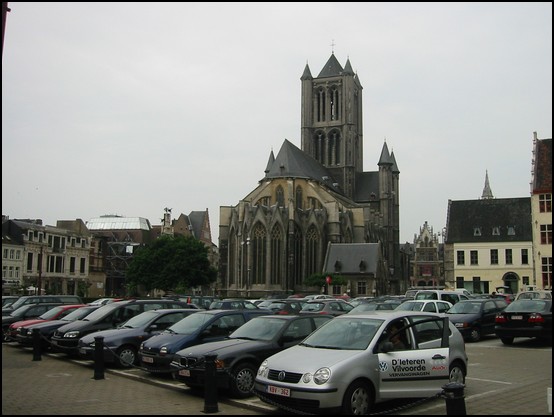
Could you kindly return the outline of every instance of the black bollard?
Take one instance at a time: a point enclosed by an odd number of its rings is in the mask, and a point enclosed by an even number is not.
[[[94,336],[95,343],[94,360],[94,377],[93,379],[97,380],[104,379],[104,361],[103,342],[104,336]]]
[[[452,382],[443,386],[443,395],[445,399],[446,403],[446,407],[447,415],[466,415],[466,412],[464,391],[465,385],[460,383]]]
[[[217,391],[217,381],[215,360],[217,359],[217,355],[205,355],[205,398],[204,413],[214,413],[218,412]]]
[[[39,329],[32,329],[33,347],[33,361],[41,361],[41,340],[40,336]]]

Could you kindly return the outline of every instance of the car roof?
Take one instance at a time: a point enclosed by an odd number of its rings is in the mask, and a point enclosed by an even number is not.
[[[421,315],[443,318],[443,315],[441,314],[431,312],[411,311],[384,310],[375,310],[373,311],[369,311],[357,314],[350,313],[341,315],[334,318],[333,320],[340,319],[350,318],[354,317],[365,318],[374,316],[374,317],[385,320],[393,320],[399,318],[410,316],[423,316]]]

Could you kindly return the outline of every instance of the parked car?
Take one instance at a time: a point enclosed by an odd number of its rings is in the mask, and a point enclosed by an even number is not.
[[[195,306],[182,302],[166,299],[160,299],[140,300],[133,299],[106,304],[83,319],[72,322],[60,327],[56,330],[51,338],[51,343],[54,350],[74,355],[78,355],[78,342],[80,338],[90,333],[102,330],[112,329],[117,327],[124,322],[137,315],[145,311],[167,308],[196,308]]]
[[[143,342],[140,347],[139,352],[140,362],[144,370],[153,373],[167,373],[171,372],[170,364],[174,358],[176,352],[185,348],[202,343],[222,340],[252,318],[270,314],[267,310],[257,309],[239,309],[235,310],[213,310],[201,311],[185,318],[176,323],[163,332]]]
[[[537,338],[552,342],[552,299],[520,299],[511,303],[501,312],[496,315],[495,322],[495,334],[499,337],[503,344],[512,345],[515,337]]]
[[[525,299],[552,299],[552,295],[551,291],[541,290],[533,290],[531,291],[523,291],[517,294],[516,299],[515,297],[516,300]]]
[[[53,320],[30,325],[21,326],[17,328],[16,341],[23,346],[33,346],[33,329],[37,329],[39,331],[40,339],[42,343],[42,349],[47,350],[51,349],[51,338],[56,330],[60,327],[76,320],[80,320],[84,318],[89,314],[101,307],[100,305],[90,306],[89,304],[75,310],[59,320]]]
[[[13,311],[10,315],[2,316],[2,322],[3,342],[11,341],[9,334],[9,326],[14,323],[17,322],[34,318],[36,318],[42,314],[55,307],[61,305],[58,303],[43,303],[41,304],[30,304],[24,305]]]
[[[104,353],[104,363],[114,363],[121,367],[129,367],[133,365],[138,365],[138,351],[142,342],[155,335],[160,333],[172,325],[191,314],[204,310],[189,308],[185,309],[162,309],[146,311],[135,316],[115,329],[94,332],[80,338],[78,342],[78,353],[81,358],[86,359],[94,360],[95,344],[97,337],[103,337]]]
[[[20,296],[2,296],[2,308],[7,307],[16,301],[16,300],[20,298]]]
[[[444,313],[449,310],[452,306],[451,302],[446,301],[436,300],[408,300],[394,308],[395,310],[402,311],[420,311],[438,313]]]
[[[391,311],[395,309],[396,306],[392,303],[378,302],[371,302],[367,303],[362,303],[358,305],[349,311],[348,314],[357,314],[370,311],[383,310],[387,310]]]
[[[83,304],[82,300],[79,296],[69,295],[34,295],[32,296],[22,296],[18,298],[15,302],[8,306],[2,308],[2,315],[9,315],[11,312],[20,307],[27,304],[48,303],[71,304]]]
[[[233,309],[233,310],[238,309],[247,309],[256,310],[260,308],[248,300],[240,299],[224,299],[222,300],[216,300],[211,303],[209,307],[210,310]]]
[[[447,290],[421,290],[416,293],[414,300],[424,300],[428,299],[433,300],[441,300],[450,302],[453,305],[462,300],[467,300],[470,298],[465,295],[458,292]]]
[[[104,298],[99,298],[87,304],[92,305],[103,305],[108,304],[114,302],[121,301],[124,299],[119,298],[108,297]]]
[[[199,309],[209,309],[211,303],[219,298],[213,296],[193,295],[170,295],[172,294],[164,296],[164,298],[168,298],[176,300],[181,301],[198,306]]]
[[[396,311],[377,311],[358,315],[346,314],[337,317],[316,330],[299,344],[268,357],[258,369],[253,392],[263,401],[276,406],[304,414],[322,413],[345,414],[370,414],[375,403],[398,398],[421,398],[435,395],[442,390],[442,386],[449,382],[464,383],[467,372],[467,357],[464,340],[460,333],[448,319],[433,313]],[[394,350],[392,339],[401,336],[409,346],[407,350]],[[390,331],[394,326],[401,326],[397,331]]]
[[[450,309],[446,313],[449,319],[456,327],[467,341],[475,342],[480,341],[483,335],[495,334],[495,318],[498,313],[505,309],[508,304],[502,299],[493,298],[495,299],[479,299],[463,300],[457,303]]]
[[[85,304],[76,304],[74,305],[68,304],[66,305],[58,305],[58,306],[48,310],[39,316],[38,317],[15,322],[10,325],[8,331],[8,336],[10,340],[14,341],[16,340],[17,332],[18,328],[23,327],[29,326],[40,323],[45,321],[58,320],[66,316],[75,310],[81,307],[85,306]]]
[[[329,314],[333,316],[338,316],[347,313],[354,308],[351,305],[343,300],[333,299],[318,299],[313,301],[309,301],[305,304],[299,314],[309,314],[313,313],[322,314]]]
[[[206,378],[204,357],[210,353],[217,355],[217,362],[219,366],[216,368],[217,388],[229,390],[232,396],[239,398],[251,397],[253,385],[257,370],[262,361],[269,356],[299,343],[318,327],[332,319],[331,315],[272,315],[254,318],[240,327],[224,340],[206,343],[186,348],[177,352],[171,364],[171,368],[177,380],[183,381],[187,386],[194,388],[201,388],[205,386]]]
[[[265,308],[271,311],[275,314],[283,315],[294,314],[299,314],[306,302],[304,299],[287,299],[281,300],[274,301]]]

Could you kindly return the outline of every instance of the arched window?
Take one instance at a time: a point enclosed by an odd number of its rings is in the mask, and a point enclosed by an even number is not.
[[[303,196],[302,187],[298,186],[297,186],[296,190],[296,194],[295,199],[296,197],[296,208],[298,209],[302,209],[303,207]]]
[[[293,250],[294,258],[290,261],[294,264],[291,280],[294,284],[302,285],[302,277],[303,279],[302,270],[303,251],[302,240],[302,234],[300,229],[296,223],[294,226]]]
[[[265,228],[259,223],[257,223],[252,232],[253,245],[252,252],[252,284],[265,284],[265,267],[267,263],[266,257],[267,239],[267,233]]]
[[[279,185],[276,189],[276,203],[278,207],[284,207],[285,205],[284,191],[282,187],[282,186]]]
[[[271,235],[271,256],[270,261],[271,265],[270,272],[270,284],[280,284],[284,277],[283,270],[283,233],[281,228],[279,225],[275,225],[272,230]]]

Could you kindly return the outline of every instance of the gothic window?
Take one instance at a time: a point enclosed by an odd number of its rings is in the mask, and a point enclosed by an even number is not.
[[[298,209],[302,209],[303,207],[303,196],[302,189],[299,185],[296,189],[296,208]]]
[[[283,263],[283,236],[281,227],[279,225],[275,225],[271,233],[271,256],[270,260],[271,264],[270,279],[270,284],[279,284],[282,280],[284,276],[282,267]]]
[[[283,207],[285,206],[284,197],[284,191],[281,185],[276,188],[276,202],[278,207]]]
[[[340,116],[340,109],[339,92],[336,86],[334,86],[330,91],[330,106],[331,120],[338,120]]]
[[[318,272],[318,267],[317,260],[319,237],[318,233],[314,225],[309,227],[306,236],[306,247],[307,251],[306,256],[306,265],[307,269],[306,272],[306,276],[310,276]]]
[[[321,87],[319,87],[315,93],[316,95],[316,121],[319,122],[323,122],[327,119],[325,117],[326,99],[326,94],[325,90]]]
[[[319,132],[316,132],[313,138],[313,157],[318,161],[322,163],[323,163],[324,157],[324,148],[325,136],[322,131],[317,131]]]
[[[329,135],[327,146],[327,165],[336,165],[340,164],[341,155],[340,154],[340,132],[333,130]]]
[[[267,230],[259,223],[252,229],[252,238],[253,242],[252,255],[252,284],[265,284],[265,267],[267,263],[266,254]]]

